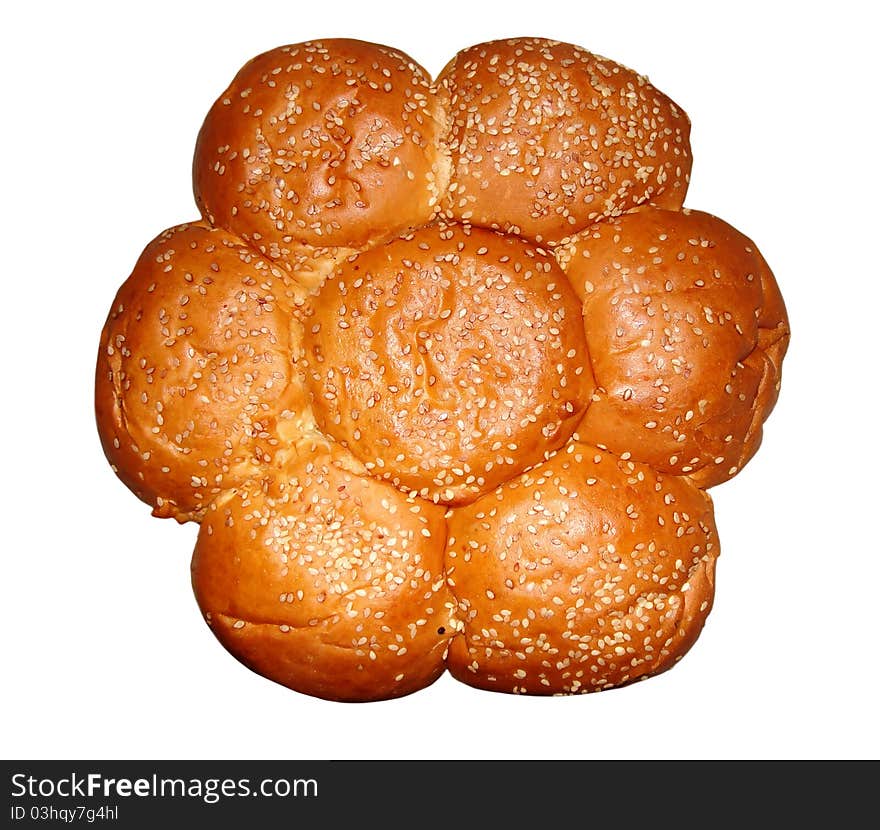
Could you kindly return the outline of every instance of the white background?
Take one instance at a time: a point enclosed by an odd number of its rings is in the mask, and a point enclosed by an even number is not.
[[[877,50],[866,4],[736,4],[641,2],[368,3],[214,2],[14,4],[3,12],[2,99],[2,466],[2,751],[6,758],[339,758],[877,758],[880,747],[877,716],[880,613],[877,400],[880,311]],[[397,46],[436,74],[455,51],[480,40],[533,34],[571,41],[641,71],[689,112],[695,161],[687,205],[718,214],[755,239],[773,268],[788,304],[793,331],[780,400],[757,456],[735,480],[713,491],[722,543],[715,607],[696,646],[673,671],[627,688],[573,699],[528,699],[476,691],[447,677],[405,700],[370,704],[334,704],[298,695],[250,673],[222,650],[201,619],[189,585],[189,558],[197,528],[155,518],[113,475],[100,450],[92,410],[92,375],[99,331],[114,294],[145,244],[163,228],[197,217],[189,181],[193,142],[205,112],[242,63],[265,48],[322,36],[351,36]]]

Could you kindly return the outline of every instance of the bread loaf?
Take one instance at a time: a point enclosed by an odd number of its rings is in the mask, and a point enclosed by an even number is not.
[[[192,177],[200,220],[174,226],[149,242],[112,303],[100,341],[95,384],[97,426],[107,458],[122,481],[159,516],[200,523],[191,571],[196,602],[220,643],[251,670],[301,693],[338,701],[386,700],[423,689],[445,672],[474,688],[518,694],[577,694],[622,686],[672,668],[695,643],[712,608],[719,543],[708,488],[733,478],[754,455],[778,395],[790,326],[773,272],[752,240],[717,216],[684,205],[691,170],[690,121],[682,108],[638,73],[577,46],[536,37],[481,43],[460,51],[435,79],[407,55],[390,47],[341,38],[274,48],[246,63],[209,110],[196,142]]]

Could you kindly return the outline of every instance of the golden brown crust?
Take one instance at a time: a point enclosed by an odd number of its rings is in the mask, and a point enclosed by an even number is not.
[[[467,506],[451,511],[446,559],[449,583],[457,599],[464,628],[451,647],[447,665],[454,677],[473,686],[496,691],[535,694],[566,694],[596,691],[623,685],[667,669],[685,654],[697,638],[713,603],[714,567],[719,550],[710,497],[685,478],[662,476],[646,465],[626,462],[590,446],[572,441],[554,457]]]
[[[437,78],[450,92],[452,179],[444,206],[452,217],[517,233],[551,245],[604,217],[613,216],[650,201],[675,209],[683,205],[691,167],[689,141],[690,123],[683,110],[636,72],[574,45],[538,38],[517,38],[478,44],[460,51]]]
[[[348,471],[333,453],[318,448],[296,460],[278,479],[251,481],[212,506],[202,523],[192,562],[193,584],[198,603],[217,637],[233,655],[262,675],[303,693],[336,700],[372,700],[402,696],[431,684],[443,671],[448,642],[455,632],[454,604],[444,580],[443,555],[446,533],[443,509],[374,479]]]
[[[675,475],[690,474],[705,488],[732,478],[759,446],[762,425],[773,406],[779,386],[781,362],[788,342],[788,321],[775,279],[753,242],[724,221],[704,212],[646,209],[598,224],[577,236],[565,257],[565,271],[583,301],[584,324],[599,392],[578,428],[580,438]]]
[[[457,54],[435,82],[409,56],[386,46],[349,39],[313,41],[275,48],[244,64],[202,122],[193,160],[193,189],[203,221],[173,227],[149,243],[117,295],[101,336],[94,403],[102,447],[120,479],[160,515],[201,522],[192,562],[192,587],[205,619],[224,648],[252,670],[293,690],[331,700],[364,701],[400,697],[430,685],[445,670],[476,688],[527,694],[574,694],[614,688],[667,670],[693,646],[712,607],[718,542],[708,488],[735,475],[759,448],[764,421],[776,403],[789,332],[785,306],[773,274],[752,241],[713,215],[682,209],[691,170],[688,115],[641,75],[574,45],[535,37],[477,43]]]
[[[160,515],[183,519],[198,518],[213,497],[242,480],[271,458],[278,444],[274,423],[282,412],[306,406],[305,390],[291,369],[290,310],[297,298],[276,269],[228,233],[195,222],[168,229],[148,244],[115,299],[102,332],[96,371],[95,402],[98,429],[106,455],[121,480]]]
[[[348,39],[332,39],[282,46],[255,57],[244,66],[207,114],[198,138],[193,165],[194,192],[204,218],[235,233],[272,259],[286,258],[298,244],[358,247],[430,220],[448,181],[449,165],[441,139],[446,117],[433,91],[429,74],[404,53],[384,46]]]
[[[594,390],[576,296],[552,257],[524,241],[483,229],[435,224],[344,262],[325,283],[316,301],[313,316],[305,320],[307,379],[319,427],[351,450],[373,474],[440,503],[467,502],[538,461],[569,439]]]

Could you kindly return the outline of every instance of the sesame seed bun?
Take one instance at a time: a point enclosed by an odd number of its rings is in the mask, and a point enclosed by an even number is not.
[[[439,503],[463,503],[491,489],[561,446],[571,435],[594,391],[577,297],[553,257],[523,240],[472,227],[434,225],[345,261],[323,285],[305,326],[306,375],[318,426],[357,456],[371,473]]]
[[[198,137],[193,164],[194,193],[203,216],[209,223],[231,230],[270,258],[285,257],[299,242],[320,246],[360,246],[430,220],[448,178],[448,160],[440,143],[446,117],[432,90],[430,75],[402,51],[350,39],[331,39],[279,47],[251,59],[240,71],[208,112]]]
[[[550,459],[467,506],[451,510],[446,557],[449,584],[458,600],[458,615],[465,628],[452,642],[447,665],[454,677],[470,685],[494,691],[534,694],[565,694],[589,692],[624,685],[668,669],[687,652],[700,633],[713,602],[715,561],[719,550],[710,497],[685,478],[664,476],[648,466],[621,459],[584,444],[572,442]]]
[[[344,454],[320,448],[299,457],[277,478],[251,481],[213,503],[200,527],[192,562],[193,587],[200,607],[218,640],[236,657],[258,673],[300,692],[333,700],[362,701],[398,697],[428,686],[442,674],[449,640],[455,632],[454,603],[445,582],[443,556],[446,533],[443,509],[351,469]]]
[[[97,425],[103,448],[115,472],[138,497],[153,507],[155,515],[183,520],[198,517],[213,497],[249,476],[271,458],[279,442],[276,431],[278,417],[287,410],[301,411],[306,403],[305,391],[292,367],[290,313],[297,296],[274,267],[235,237],[200,223],[173,226],[148,244],[116,296],[101,335],[96,371],[95,398]]]
[[[704,212],[645,209],[598,224],[578,236],[566,254],[563,267],[583,302],[584,323],[598,391],[577,432],[581,438],[670,473],[688,474],[706,488],[730,479],[752,457],[760,444],[763,424],[776,402],[790,332],[785,307],[774,276],[753,241],[722,220]]]
[[[691,168],[689,140],[690,122],[683,110],[636,72],[574,45],[538,38],[516,38],[477,44],[459,52],[437,78],[450,95],[450,144],[453,172],[444,207],[452,217],[513,232],[552,245],[603,217],[614,216],[648,202],[676,209],[683,204]]]
[[[200,523],[191,572],[195,599],[219,643],[251,670],[298,692],[340,702],[397,698],[428,686],[445,671],[471,686],[512,694],[575,694],[619,687],[667,670],[693,646],[712,607],[718,542],[708,488],[733,477],[759,448],[764,422],[776,403],[789,335],[787,311],[772,272],[752,241],[716,216],[683,208],[691,167],[688,116],[636,72],[576,46],[535,37],[479,43],[458,53],[435,82],[409,56],[388,47],[349,39],[313,41],[275,48],[246,63],[207,113],[196,143],[192,182],[202,221],[171,227],[148,244],[113,302],[101,335],[94,388],[99,438],[115,473],[158,516]]]

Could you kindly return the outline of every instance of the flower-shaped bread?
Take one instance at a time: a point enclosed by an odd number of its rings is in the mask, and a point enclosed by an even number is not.
[[[534,37],[483,43],[459,52],[435,80],[408,56],[386,46],[341,39],[284,46],[250,60],[211,107],[197,140],[192,177],[201,220],[172,227],[149,243],[115,298],[102,333],[96,375],[96,415],[103,448],[118,477],[159,516],[201,523],[191,568],[196,600],[219,641],[248,667],[299,692],[336,700],[360,701],[396,697],[426,687],[444,672],[481,689],[530,694],[575,694],[623,685],[670,668],[694,643],[712,606],[718,541],[708,489],[733,477],[757,450],[764,422],[775,404],[789,331],[784,304],[772,272],[751,240],[714,215],[683,208],[691,166],[688,116],[643,76],[575,46]]]

